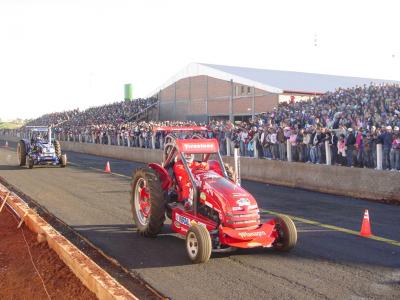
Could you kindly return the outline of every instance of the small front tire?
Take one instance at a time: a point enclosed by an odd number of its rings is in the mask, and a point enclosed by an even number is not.
[[[212,244],[210,235],[208,231],[205,227],[201,225],[196,224],[191,226],[186,235],[186,247],[188,256],[192,263],[204,263],[208,261],[211,255],[212,249]]]
[[[32,158],[28,158],[28,168],[31,169],[33,168],[34,164],[34,160]]]
[[[276,222],[276,229],[279,235],[276,241],[273,246],[277,251],[285,252],[289,251],[294,248],[297,242],[297,230],[295,225],[291,218],[285,215],[278,215],[275,220]]]

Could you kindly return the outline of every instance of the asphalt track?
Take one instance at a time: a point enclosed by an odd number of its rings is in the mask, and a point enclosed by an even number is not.
[[[193,265],[187,259],[183,240],[178,238],[165,226],[162,234],[154,239],[142,238],[136,234],[130,211],[129,199],[130,177],[133,170],[143,164],[75,153],[67,153],[71,165],[64,169],[56,167],[29,169],[18,167],[14,142],[9,149],[0,148],[0,175],[10,183],[23,191],[86,237],[106,253],[146,281],[163,294],[174,299],[383,299],[400,299],[400,206],[389,205],[356,199],[245,181],[241,184],[255,196],[264,212],[261,216],[266,219],[272,216],[264,211],[284,213],[293,216],[299,232],[298,246],[291,252],[283,254],[269,249],[258,249],[238,251],[232,254],[214,255],[207,264]],[[369,209],[374,239],[358,237],[364,209]],[[115,174],[106,174],[102,172],[108,159]]]

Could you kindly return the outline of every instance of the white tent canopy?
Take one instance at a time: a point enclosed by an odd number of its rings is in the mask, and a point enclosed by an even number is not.
[[[204,75],[219,79],[228,81],[232,80],[237,83],[261,89],[271,93],[276,93],[280,94],[284,92],[324,93],[330,91],[334,91],[337,87],[348,88],[356,86],[368,85],[371,83],[377,84],[394,83],[400,84],[398,81],[366,78],[319,74],[300,72],[285,71],[262,69],[239,67],[197,63],[192,63],[188,65],[153,92],[150,96],[156,95],[159,91],[184,78],[202,75]]]

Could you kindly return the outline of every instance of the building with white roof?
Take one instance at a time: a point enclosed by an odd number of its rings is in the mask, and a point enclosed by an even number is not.
[[[295,100],[303,100],[316,95],[320,95],[338,88],[348,88],[362,85],[392,83],[396,81],[353,77],[285,71],[228,66],[196,63],[191,63],[167,81],[149,96],[157,96],[159,100],[159,119],[164,120],[187,120],[206,121],[210,119],[236,119],[247,118],[258,113],[269,111],[276,107],[280,101]]]

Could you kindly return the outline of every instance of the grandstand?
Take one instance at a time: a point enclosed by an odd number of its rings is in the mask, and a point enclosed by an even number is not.
[[[260,113],[271,111],[281,102],[286,100],[307,100],[315,96],[324,94],[329,91],[333,92],[337,87],[346,88],[375,84],[400,83],[395,81],[376,79],[295,72],[248,68],[196,63],[191,63],[155,90],[151,95],[159,99],[159,120],[184,120],[207,121],[211,119],[219,119],[242,120]]]

